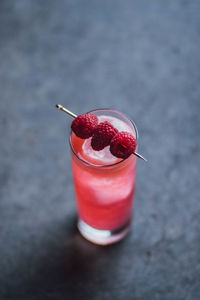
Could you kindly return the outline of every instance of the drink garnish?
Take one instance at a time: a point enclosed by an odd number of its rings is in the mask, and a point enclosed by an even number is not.
[[[112,139],[118,132],[118,131],[110,122],[106,121],[99,123],[97,127],[95,128],[92,136],[91,145],[94,150],[98,151],[103,149],[107,146],[111,144],[110,143]]]
[[[118,132],[112,139],[110,145],[110,152],[115,156],[119,158],[124,158],[122,159],[128,158],[131,154],[135,152],[137,145],[135,137],[130,133],[129,132],[121,131],[123,132]]]
[[[92,140],[91,145],[94,150],[98,151],[102,150],[106,146],[110,145],[110,152],[115,156],[119,158],[123,158],[123,159],[127,158],[132,154],[145,161],[147,161],[143,156],[135,152],[137,145],[136,140],[132,134],[124,131],[120,132],[115,128],[109,122],[105,121],[98,124],[98,120],[97,116],[92,113],[83,114],[78,116],[62,106],[63,105],[56,104],[56,107],[66,113],[75,118],[72,123],[71,127],[73,132],[79,137],[83,139],[88,138],[92,136]]]
[[[98,122],[98,120],[97,116],[92,113],[88,113],[86,114],[82,114],[76,117],[73,121],[71,125],[72,130],[79,138],[86,139],[92,136],[94,131],[97,126]]]
[[[78,116],[62,106],[63,105],[56,104],[56,107],[61,110],[73,117],[75,118],[72,123],[71,126],[72,129],[75,134],[80,138],[84,139],[88,138],[92,136],[93,132],[96,127],[98,123],[98,119],[97,116],[91,113],[90,113],[79,115]]]

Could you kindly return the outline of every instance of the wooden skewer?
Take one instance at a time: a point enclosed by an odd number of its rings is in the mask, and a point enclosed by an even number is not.
[[[75,118],[78,116],[61,105],[60,104],[56,104],[56,107],[60,110],[70,115],[71,117]],[[143,157],[143,156],[136,152],[133,152],[134,155],[143,160],[147,162],[147,159]]]
[[[143,157],[143,156],[136,152],[133,152],[134,155],[143,160],[146,162],[147,162],[147,159]]]
[[[56,104],[56,107],[62,111],[68,114],[74,118],[78,117],[77,116],[76,114],[72,113],[72,112],[65,108],[61,105],[60,104]]]

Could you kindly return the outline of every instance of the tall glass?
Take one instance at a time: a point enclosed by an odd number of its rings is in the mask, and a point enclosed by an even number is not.
[[[126,159],[122,159],[114,163],[108,164],[97,165],[85,160],[78,154],[80,147],[82,147],[84,141],[76,137],[74,133],[71,133],[70,142],[73,173],[78,212],[79,216],[78,223],[78,228],[81,234],[88,240],[96,244],[104,245],[113,243],[122,239],[127,233],[130,227],[132,216],[133,199],[135,188],[136,166],[136,158],[133,154]],[[130,128],[130,132],[137,138],[138,137],[136,126],[130,121],[128,117],[118,111],[107,109],[92,110],[92,113],[98,116],[114,117],[122,121]]]

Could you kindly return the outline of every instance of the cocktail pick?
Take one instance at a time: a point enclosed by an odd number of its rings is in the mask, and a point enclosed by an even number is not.
[[[61,105],[60,104],[56,104],[56,107],[60,110],[70,115],[71,117],[75,118],[78,116]],[[133,152],[134,155],[141,159],[145,161],[147,161],[147,159],[143,157],[143,156],[136,152]]]
[[[62,111],[68,114],[74,118],[78,117],[77,116],[76,114],[72,113],[72,112],[65,108],[61,105],[60,104],[56,104],[56,107]]]

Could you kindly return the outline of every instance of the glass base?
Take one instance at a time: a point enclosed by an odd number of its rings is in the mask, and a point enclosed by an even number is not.
[[[126,236],[130,228],[131,222],[130,220],[123,226],[116,230],[111,230],[113,231],[107,230],[102,230],[96,229],[90,226],[80,219],[79,218],[77,226],[79,231],[84,238],[93,243],[99,245],[107,245],[118,242]]]

